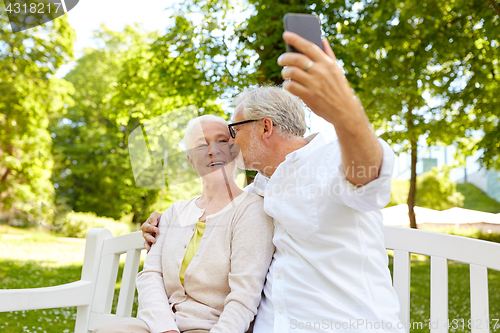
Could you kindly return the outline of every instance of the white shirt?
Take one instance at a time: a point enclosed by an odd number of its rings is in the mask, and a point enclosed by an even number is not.
[[[315,332],[405,332],[398,318],[399,303],[391,282],[388,259],[383,240],[383,229],[381,209],[387,204],[390,198],[391,177],[394,160],[394,153],[386,142],[380,139],[383,149],[383,162],[378,178],[359,188],[352,185],[346,178],[341,168],[341,153],[338,140],[328,143],[320,133],[307,137],[308,145],[287,155],[270,179],[259,174],[245,190],[264,196],[264,211],[273,218],[275,230],[273,241],[276,249],[267,277],[253,333]],[[364,171],[347,169],[346,173]]]

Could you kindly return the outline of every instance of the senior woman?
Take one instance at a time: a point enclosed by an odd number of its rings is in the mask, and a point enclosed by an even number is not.
[[[147,256],[143,271],[137,275],[137,286],[139,297],[138,317],[100,327],[94,332],[99,333],[109,332],[162,333],[186,332],[193,333],[220,332],[245,333],[257,312],[265,277],[275,248],[272,243],[273,228],[272,219],[263,212],[263,199],[255,194],[243,192],[234,181],[235,163],[234,159],[239,151],[231,143],[226,121],[217,116],[206,115],[191,120],[187,125],[183,142],[187,150],[187,157],[191,165],[200,175],[203,182],[203,189],[201,195],[186,201],[174,203],[161,217],[157,239]]]

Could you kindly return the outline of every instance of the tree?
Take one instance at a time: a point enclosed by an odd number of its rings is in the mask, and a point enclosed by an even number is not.
[[[419,194],[416,200],[416,206],[438,210],[443,210],[455,207],[463,207],[465,196],[457,190],[457,184],[449,179],[449,169],[447,168],[440,170],[433,168],[431,170],[417,177],[417,190]],[[393,179],[392,184],[391,199],[388,206],[392,206],[406,203],[409,191],[409,181],[399,180]]]
[[[69,95],[72,91],[72,85],[54,76],[58,68],[64,63],[72,58],[75,33],[64,16],[44,25],[26,31],[15,33],[10,33],[4,9],[1,6],[0,13],[0,173],[0,207],[7,210],[15,208],[35,214],[40,218],[49,213],[48,209],[52,209],[53,189],[50,179],[53,163],[51,152],[52,139],[48,129],[49,123],[60,114],[64,113],[64,106],[73,103]]]
[[[490,127],[489,120],[482,116],[476,117],[480,99],[481,107],[492,111],[498,103],[487,89],[479,89],[484,82],[497,87],[499,83],[483,72],[499,71],[490,65],[499,55],[498,47],[487,55],[475,45],[486,39],[497,45],[500,31],[498,16],[492,5],[481,1],[455,1],[429,0],[418,4],[408,1],[379,2],[362,2],[360,10],[347,25],[340,27],[336,33],[346,41],[345,50],[354,49],[347,61],[351,61],[350,71],[359,79],[358,94],[365,103],[366,110],[374,125],[385,130],[381,136],[389,142],[402,145],[402,151],[409,151],[411,155],[411,178],[408,202],[411,227],[417,227],[413,210],[416,196],[416,170],[418,141],[420,136],[426,137],[428,145],[456,143],[461,148],[467,147],[473,130],[483,126]],[[489,27],[484,30],[481,25]],[[492,99],[484,99],[485,95]],[[471,85],[474,91],[470,92]]]
[[[484,160],[486,164],[500,151],[496,143],[498,138],[498,97],[494,94],[498,91],[499,17],[494,2],[466,1],[427,0],[417,4],[412,1],[323,1],[263,1],[249,1],[255,7],[255,13],[240,31],[240,36],[249,48],[259,54],[258,70],[269,82],[278,83],[281,69],[274,63],[278,53],[283,52],[280,24],[282,15],[286,12],[311,12],[320,15],[325,33],[344,67],[348,79],[363,103],[368,116],[382,138],[401,147],[400,152],[408,151],[411,155],[411,181],[408,202],[411,227],[417,227],[413,210],[416,196],[416,170],[418,141],[421,136],[426,138],[428,144],[456,144],[464,154],[471,145],[470,138],[474,129],[482,129],[486,134],[477,147],[485,149]]]
[[[175,16],[173,25],[163,37],[155,33],[146,33],[137,28],[128,27],[122,32],[110,31],[104,27],[96,34],[96,38],[102,41],[103,48],[87,49],[75,68],[65,77],[75,85],[75,105],[54,129],[58,139],[59,173],[53,180],[59,185],[57,193],[74,211],[91,211],[103,216],[117,218],[132,212],[135,223],[143,221],[162,194],[171,203],[172,197],[160,191],[161,186],[144,185],[133,172],[128,149],[131,145],[129,141],[131,133],[137,129],[147,131],[151,121],[170,114],[175,110],[190,105],[200,111],[196,114],[214,113],[224,116],[222,109],[215,101],[220,94],[219,81],[216,77],[209,75],[210,65],[206,61],[206,54],[214,50],[209,47],[203,48],[202,40],[193,23],[181,16]],[[180,118],[157,129],[166,135],[155,136],[163,141],[159,144],[150,141],[144,147],[147,151],[146,157],[152,159],[151,165],[165,164],[162,148],[164,144],[178,142],[181,137],[179,133],[167,132],[176,122],[180,124]],[[174,155],[178,160],[169,159],[169,163],[185,164],[185,154]]]

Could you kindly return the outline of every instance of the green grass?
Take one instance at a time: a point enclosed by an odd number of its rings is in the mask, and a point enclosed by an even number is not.
[[[463,208],[493,213],[500,213],[500,203],[493,199],[489,197],[482,191],[478,188],[472,184],[468,183],[461,184],[457,184],[457,191],[461,192],[465,196],[464,204]]]
[[[450,327],[449,332],[472,332],[467,326],[470,319],[470,299],[469,266],[462,264],[455,264],[451,263],[448,267],[449,315]],[[413,326],[412,332],[430,332],[429,328],[430,308],[430,265],[428,261],[412,262],[411,274],[410,305],[410,321]],[[489,288],[490,320],[491,324],[495,323],[491,320],[500,318],[500,272],[489,270],[488,275]],[[500,322],[498,322],[496,330],[492,328],[491,332],[500,332]],[[422,328],[419,327],[417,323],[422,323]]]
[[[500,203],[497,201],[489,197],[482,191],[474,185],[470,183],[465,183],[461,184],[457,184],[457,191],[464,195],[464,204],[462,208],[493,213],[500,213]],[[407,202],[409,187],[409,182],[393,179],[391,193],[391,199],[387,207],[393,206]],[[417,195],[418,197],[418,190]]]
[[[31,229],[12,228],[4,225],[0,225],[0,289],[12,289],[33,288],[53,286],[80,280],[84,253],[85,241],[81,239],[75,239],[59,238],[50,233],[46,233]],[[0,313],[0,332],[5,333],[34,332],[59,333],[73,332],[76,315],[76,307],[21,311],[6,313]],[[113,309],[115,310],[121,281],[117,281]],[[123,271],[123,261],[117,274],[120,278]],[[137,300],[133,310],[135,316],[137,309]]]
[[[0,288],[20,288],[45,287],[72,282],[80,279],[84,247],[84,242],[70,242],[66,240],[49,237],[31,237],[29,231],[12,238],[2,233],[0,237]],[[49,309],[0,313],[0,332],[5,333],[34,332],[60,333],[73,332],[75,321],[76,308]],[[458,320],[456,329],[451,328],[449,332],[471,332],[466,326],[470,318],[469,279],[469,265],[450,263],[449,268],[449,318]],[[410,332],[428,332],[430,285],[430,266],[427,257],[417,256],[411,258],[425,260],[412,262],[411,281],[411,323],[423,323],[423,328],[414,328]],[[489,272],[490,321],[500,318],[500,272],[494,271]],[[114,308],[115,308],[120,284],[118,281],[115,290]],[[500,332],[500,326],[490,332]],[[136,312],[137,300],[134,307],[133,316]],[[118,277],[124,268],[122,263]],[[461,322],[462,318],[465,324],[463,330]]]

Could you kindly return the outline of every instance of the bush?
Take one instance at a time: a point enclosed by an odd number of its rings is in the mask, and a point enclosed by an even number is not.
[[[417,186],[416,205],[422,207],[438,210],[443,210],[455,207],[463,207],[464,197],[460,192],[457,192],[457,184],[449,179],[449,169],[438,170],[435,166],[430,171],[426,172],[421,176],[417,178]]]
[[[110,230],[114,236],[125,234],[135,231],[135,225],[128,223],[115,221],[114,219],[103,217],[99,217],[94,213],[83,213],[71,212],[66,215],[61,228],[61,232],[64,236],[71,237],[85,238],[89,230],[93,228],[105,228]]]
[[[410,184],[409,180],[402,180],[392,179],[391,184],[391,194],[390,201],[387,207],[395,206],[401,204],[406,204],[407,202],[409,190],[409,186]]]
[[[464,195],[457,191],[457,184],[449,179],[449,173],[448,169],[440,170],[434,167],[429,171],[417,177],[417,189],[415,201],[415,205],[421,207],[438,210],[443,210],[455,207],[463,207]],[[410,183],[409,180],[399,180],[393,179],[391,185],[391,196],[390,201],[387,207],[405,203],[406,205],[408,196]]]

